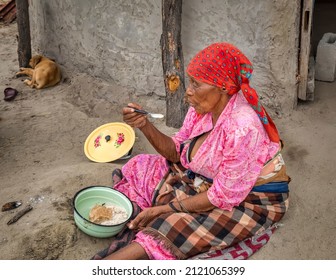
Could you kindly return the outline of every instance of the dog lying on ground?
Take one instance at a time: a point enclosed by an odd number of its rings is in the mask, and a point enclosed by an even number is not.
[[[23,75],[29,76],[31,79],[24,80],[24,83],[33,88],[40,89],[48,87],[53,86],[60,82],[61,78],[61,71],[59,67],[56,62],[48,58],[41,55],[35,55],[30,59],[29,66],[32,68],[20,68],[20,71],[16,73],[16,76]]]

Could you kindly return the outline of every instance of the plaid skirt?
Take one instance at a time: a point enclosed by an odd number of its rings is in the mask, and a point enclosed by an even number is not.
[[[163,244],[165,248],[171,252],[179,259],[187,259],[204,252],[226,248],[232,246],[265,230],[282,218],[288,208],[288,182],[273,182],[253,188],[245,200],[231,211],[224,210],[217,208],[207,212],[193,213],[177,212],[179,213],[167,213],[158,217],[143,229],[143,233],[150,235]],[[178,201],[197,194],[195,190],[187,185],[181,183],[177,183],[173,185],[166,185],[158,187],[153,199],[153,206],[165,204],[171,201]]]

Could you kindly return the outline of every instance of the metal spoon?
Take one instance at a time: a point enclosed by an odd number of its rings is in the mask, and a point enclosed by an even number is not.
[[[129,106],[126,106],[133,109],[134,109],[135,112],[145,115],[148,115],[153,118],[160,119],[164,117],[164,115],[163,114],[153,113],[148,112],[144,110],[137,109],[133,107]]]

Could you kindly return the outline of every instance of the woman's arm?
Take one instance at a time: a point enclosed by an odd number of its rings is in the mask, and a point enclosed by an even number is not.
[[[175,144],[172,139],[172,138],[160,132],[152,123],[147,120],[146,124],[141,128],[140,129],[145,136],[155,149],[155,150],[167,159],[172,162],[179,162],[181,156],[177,153]]]
[[[123,120],[128,124],[133,127],[139,128],[142,132],[158,153],[159,153],[163,156],[168,160],[172,162],[179,162],[179,154],[177,153],[175,144],[172,139],[172,138],[166,135],[161,132],[148,120],[146,116],[135,112],[134,113],[134,109],[127,107],[123,108]],[[142,108],[139,105],[134,103],[130,103],[129,106],[140,109]]]
[[[215,207],[209,200],[207,195],[207,191],[189,197],[188,198],[178,201],[171,203],[172,207],[177,209],[178,211],[183,212],[195,213],[200,212],[204,212],[209,211],[215,208]]]
[[[207,196],[207,191],[191,196],[183,200],[179,201],[175,201],[170,203],[166,205],[156,206],[144,209],[139,215],[128,224],[129,228],[139,230],[147,226],[149,222],[150,222],[156,217],[162,214],[173,212],[182,212],[191,213],[204,212],[209,211],[215,208],[215,206],[211,204]]]

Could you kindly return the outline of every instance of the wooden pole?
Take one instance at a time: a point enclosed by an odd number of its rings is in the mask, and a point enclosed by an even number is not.
[[[162,0],[162,20],[163,32],[161,38],[163,72],[166,94],[166,125],[171,127],[178,128],[182,126],[185,115],[187,111],[187,105],[184,101],[185,89],[185,85],[184,64],[181,39],[182,4],[182,0]]]
[[[30,32],[29,13],[29,9],[28,0],[16,0],[17,19],[18,31],[18,56],[19,66],[22,67],[28,67],[29,65],[29,61],[31,57],[31,41]]]

